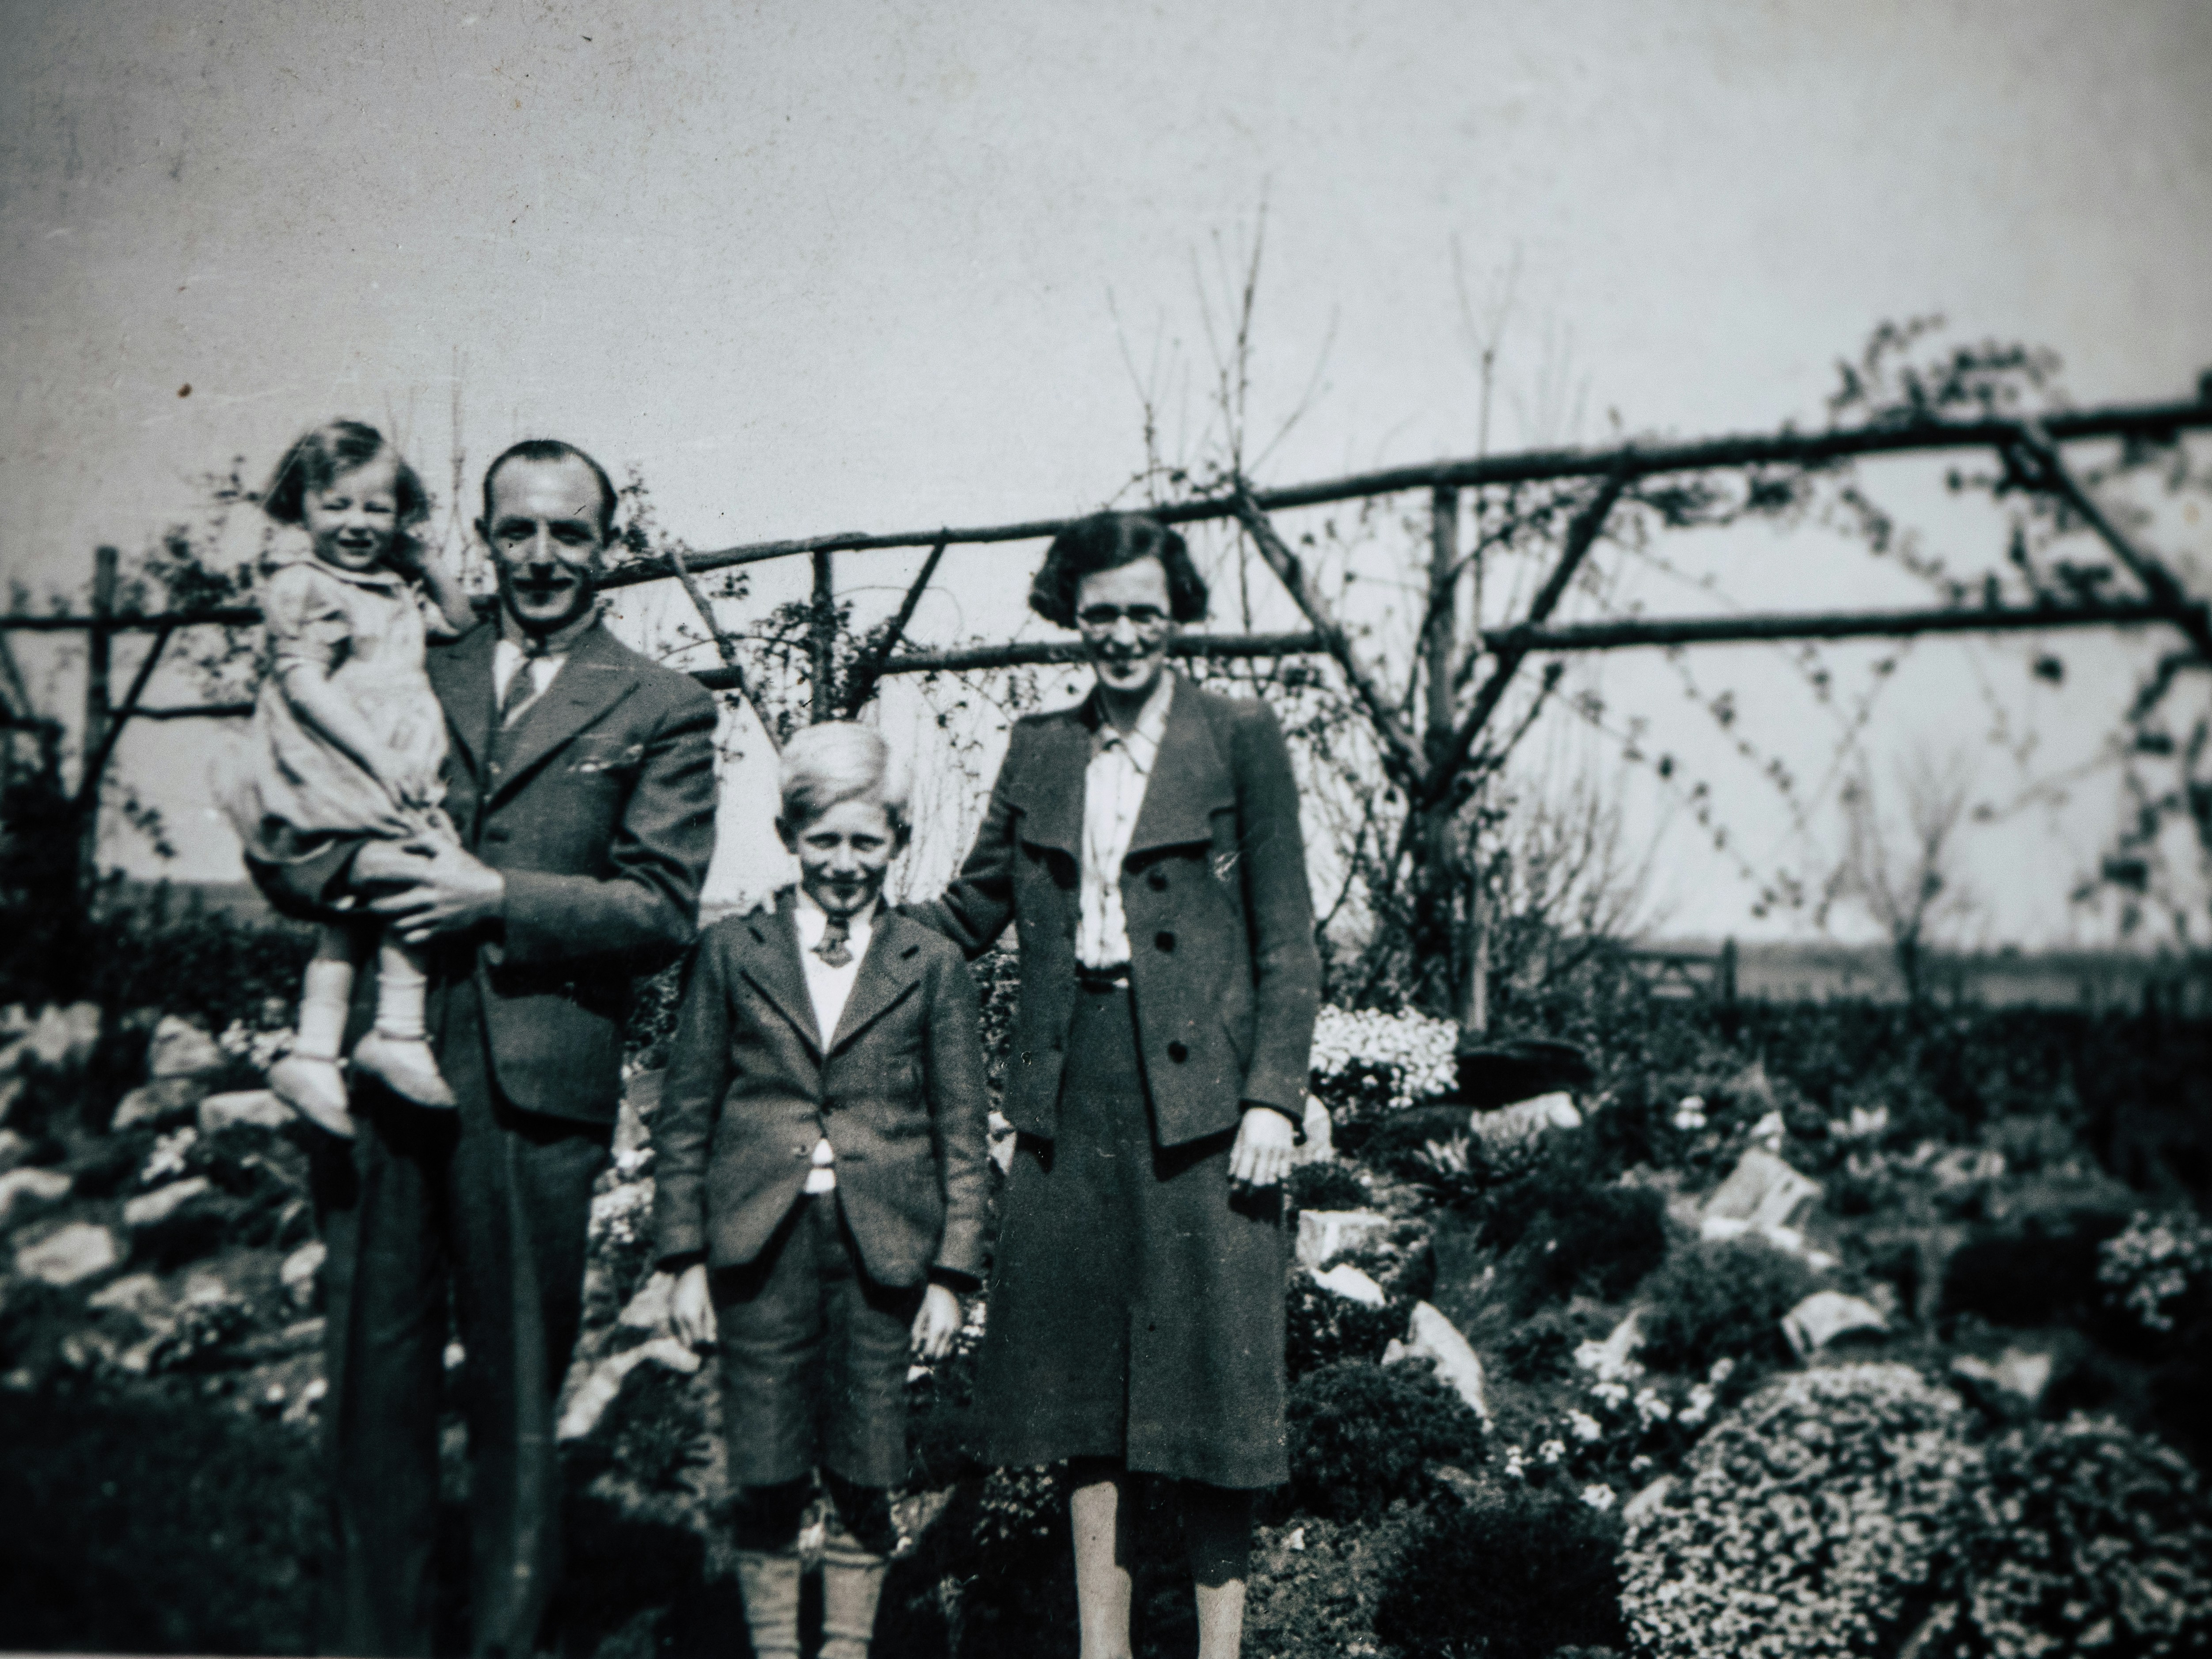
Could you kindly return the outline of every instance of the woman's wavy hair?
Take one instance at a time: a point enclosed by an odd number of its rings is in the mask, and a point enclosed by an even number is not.
[[[1146,514],[1103,512],[1080,521],[1054,538],[1033,581],[1029,603],[1033,612],[1061,628],[1074,628],[1077,586],[1084,577],[1150,557],[1158,559],[1166,574],[1171,617],[1179,624],[1203,620],[1208,607],[1208,587],[1194,566],[1182,536]]]
[[[356,420],[332,420],[304,434],[288,448],[259,499],[263,511],[279,525],[299,526],[304,522],[304,498],[308,490],[321,490],[339,476],[379,459],[389,457],[395,465],[395,501],[398,528],[403,532],[426,519],[431,507],[428,496],[416,472],[377,429]]]

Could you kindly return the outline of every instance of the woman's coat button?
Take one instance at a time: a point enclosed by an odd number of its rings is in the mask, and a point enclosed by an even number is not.
[[[1186,1045],[1181,1042],[1172,1042],[1168,1045],[1166,1052],[1171,1061],[1177,1063],[1182,1063],[1188,1058],[1188,1050]]]
[[[1160,870],[1154,870],[1148,875],[1148,884],[1155,890],[1164,890],[1169,884],[1166,874]]]
[[[1172,952],[1176,945],[1176,937],[1173,933],[1164,931],[1157,934],[1154,942],[1157,949],[1163,952]]]

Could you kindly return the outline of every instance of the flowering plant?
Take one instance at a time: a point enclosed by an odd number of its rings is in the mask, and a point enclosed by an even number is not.
[[[2171,1331],[2176,1324],[2176,1310],[2212,1265],[2212,1231],[2193,1212],[2137,1212],[2124,1231],[2100,1245],[2097,1276],[2107,1303],[2130,1312],[2146,1329],[2160,1333]]]
[[[1736,1370],[1734,1360],[1718,1358],[1701,1381],[1648,1376],[1642,1364],[1605,1344],[1585,1341],[1574,1354],[1580,1389],[1567,1409],[1554,1419],[1540,1419],[1534,1432],[1556,1429],[1529,1449],[1515,1443],[1503,1448],[1503,1472],[1509,1479],[1543,1486],[1559,1485],[1577,1489],[1582,1501],[1600,1510],[1676,1466],[1703,1431],[1720,1398],[1720,1391]]]
[[[1453,1024],[1410,1010],[1396,1014],[1322,1006],[1316,1023],[1310,1060],[1313,1090],[1340,1121],[1401,1109],[1452,1091],[1456,1084],[1455,1050],[1459,1032]]]

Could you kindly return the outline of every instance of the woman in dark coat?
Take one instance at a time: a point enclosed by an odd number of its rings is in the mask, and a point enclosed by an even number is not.
[[[1128,1653],[1133,1475],[1177,1481],[1198,1600],[1201,1659],[1230,1659],[1239,1650],[1252,1494],[1288,1479],[1284,1425],[1284,1307],[1287,1253],[1279,1188],[1301,1120],[1320,978],[1294,781],[1279,725],[1265,704],[1215,696],[1165,667],[1175,625],[1203,617],[1207,594],[1180,537],[1146,516],[1102,514],[1057,538],[1031,589],[1032,609],[1079,632],[1097,676],[1094,692],[1077,708],[1018,722],[975,849],[947,892],[914,912],[976,955],[1014,922],[1020,939],[1020,991],[1003,1107],[1019,1135],[996,1254],[978,1390],[990,1462],[1012,1467],[1070,1461],[1081,1646],[1085,1659],[1119,1659]]]

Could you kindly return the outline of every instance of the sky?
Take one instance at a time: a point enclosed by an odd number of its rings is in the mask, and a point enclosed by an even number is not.
[[[1263,483],[1474,452],[1484,438],[1478,339],[1495,341],[1490,447],[1820,425],[1836,369],[1882,320],[1941,313],[1955,336],[2050,345],[2079,404],[2185,398],[2212,357],[2211,12],[2197,3],[1480,3],[890,4],[161,3],[6,3],[0,112],[0,574],[45,599],[80,591],[96,543],[135,550],[202,507],[204,477],[238,459],[254,482],[306,425],[352,413],[391,429],[441,493],[516,437],[562,435],[648,481],[662,526],[691,544],[1061,515],[1121,498],[1145,460],[1141,389],[1151,392],[1170,461],[1218,453],[1207,395],[1234,286],[1264,228],[1247,428]],[[1838,729],[1781,653],[1700,653],[1686,672],[1743,711],[1723,734],[1656,654],[1577,663],[1571,682],[1614,710],[1613,737],[1555,710],[1523,750],[1534,794],[1589,778],[1616,803],[1664,932],[1768,936],[1809,930],[1809,915],[1751,916],[1760,872],[1817,872],[1841,845],[1834,791],[1796,811],[1759,776],[1766,759],[1814,783],[1832,773]],[[2060,688],[2027,672],[2039,642],[1921,643],[1881,683],[1864,742],[1877,784],[1931,757],[1997,807],[2070,777],[2062,804],[2003,812],[1966,840],[1962,939],[2049,944],[2096,936],[2110,918],[2066,902],[2117,817],[2112,769],[2093,764],[2155,641],[2075,640]],[[1608,601],[1674,610],[1923,603],[1925,593],[1838,538],[1765,532],[1680,538],[1669,563],[1621,562]],[[164,866],[118,817],[106,851],[126,869],[221,880],[237,874],[235,848],[206,801],[216,732],[172,724],[126,734],[119,776],[165,811],[179,856]],[[929,641],[1047,631],[1019,609],[1034,545],[951,555],[913,631]],[[1955,565],[1979,569],[2002,554],[2002,521],[1904,463],[1865,473]],[[754,890],[782,876],[766,830],[761,749],[738,733],[715,890]],[[1647,769],[1621,767],[1618,730],[1636,717],[1722,800],[1735,854],[1716,854]],[[20,650],[43,696],[76,707],[75,665],[36,642]],[[629,589],[617,625],[647,644],[673,626],[667,599]],[[2176,514],[2153,525],[2164,552],[2191,572],[2209,554],[2202,525]],[[799,592],[803,569],[766,568],[732,620]],[[841,580],[896,585],[915,559],[847,560]],[[1853,698],[1889,647],[1828,653]],[[1386,608],[1394,543],[1354,556]],[[929,727],[902,690],[886,727]]]

